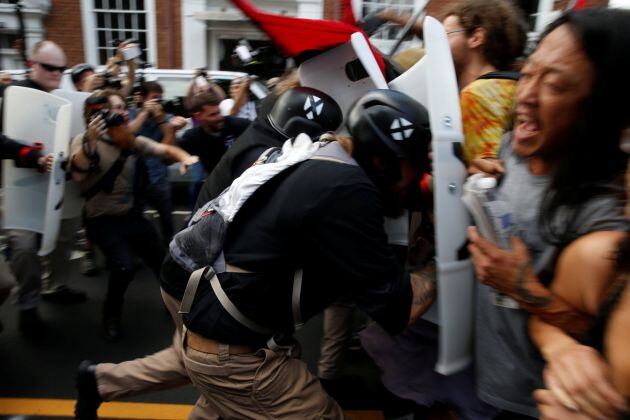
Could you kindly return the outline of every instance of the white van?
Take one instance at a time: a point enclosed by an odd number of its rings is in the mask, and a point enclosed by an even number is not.
[[[147,69],[139,69],[136,73],[136,78],[144,77],[146,81],[156,81],[160,83],[164,89],[164,99],[169,100],[186,94],[186,90],[195,73],[195,70],[179,69],[163,69],[149,68]],[[211,80],[223,88],[227,95],[229,91],[230,82],[234,79],[247,76],[247,73],[226,71],[209,70],[207,73]],[[250,86],[250,90],[253,98],[258,101],[265,97],[269,92],[264,83],[258,80],[255,80]],[[70,75],[71,69],[68,69],[64,74],[60,87],[62,89],[75,90]],[[27,70],[4,70],[12,76],[14,80],[21,80],[25,78]],[[104,68],[97,68],[97,72],[105,69]]]

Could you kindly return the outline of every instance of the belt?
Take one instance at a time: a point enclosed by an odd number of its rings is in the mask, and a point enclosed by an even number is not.
[[[215,340],[204,337],[191,331],[186,331],[186,342],[188,347],[200,352],[212,354],[220,354],[220,346],[227,346],[229,354],[242,354],[255,352],[256,350],[250,347],[242,345],[223,344]]]

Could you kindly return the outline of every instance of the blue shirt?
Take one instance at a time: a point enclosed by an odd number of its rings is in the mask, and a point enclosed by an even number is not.
[[[168,172],[167,167],[160,158],[153,156],[146,156],[144,159],[147,170],[149,184],[153,185],[168,181],[167,180]],[[163,139],[163,135],[159,125],[154,120],[149,117],[144,123],[138,132],[134,133],[137,136],[143,136],[161,143]],[[139,109],[129,109],[130,120],[134,120],[139,112]],[[171,115],[167,115],[167,121],[171,119]]]

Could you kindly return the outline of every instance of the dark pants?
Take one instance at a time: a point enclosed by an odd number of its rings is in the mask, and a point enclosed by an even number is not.
[[[150,222],[139,213],[133,212],[124,216],[108,216],[89,219],[85,221],[86,231],[89,239],[100,248],[106,258],[107,264],[110,270],[107,295],[104,304],[104,316],[119,316],[122,309],[124,294],[135,273],[135,266],[132,251],[138,254],[158,278],[165,252],[157,234]]]
[[[167,178],[152,184],[144,187],[143,195],[144,201],[158,212],[160,219],[161,231],[164,243],[166,244],[170,243],[174,233],[172,214],[173,209],[172,200],[171,186]]]

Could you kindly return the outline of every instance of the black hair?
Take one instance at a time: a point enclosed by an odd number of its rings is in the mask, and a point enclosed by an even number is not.
[[[611,9],[588,9],[564,14],[548,26],[541,38],[546,36],[558,27],[565,25],[572,31],[592,65],[595,73],[591,94],[582,105],[579,118],[572,129],[566,152],[559,160],[553,173],[549,187],[543,199],[540,221],[543,234],[548,241],[558,244],[566,244],[575,239],[578,226],[558,226],[553,224],[560,208],[570,211],[567,220],[575,220],[582,204],[596,195],[618,194],[622,199],[624,195],[623,175],[627,162],[627,155],[620,150],[619,145],[622,130],[630,125],[630,108],[627,103],[630,93],[630,11]]]
[[[161,85],[157,82],[155,81],[149,81],[141,84],[138,90],[138,92],[142,97],[146,97],[149,93],[158,93],[162,94],[163,93],[163,89]]]

